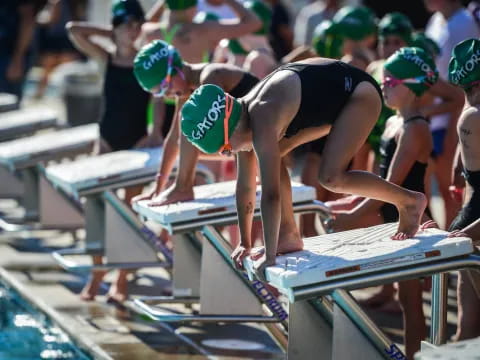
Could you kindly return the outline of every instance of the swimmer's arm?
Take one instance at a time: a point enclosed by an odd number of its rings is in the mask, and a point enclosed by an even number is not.
[[[94,42],[91,37],[96,36],[105,37],[111,40],[112,36],[112,29],[109,27],[102,27],[83,22],[77,22],[71,21],[66,24],[69,37],[77,49],[88,56],[106,61],[108,57],[109,53],[106,48]]]
[[[223,39],[230,39],[235,38],[255,32],[262,26],[262,22],[260,20],[254,13],[247,9],[241,4],[235,0],[224,0],[224,3],[231,7],[239,19],[229,20],[222,20],[219,22],[209,21],[198,26],[197,36],[206,36],[213,43],[217,43]]]
[[[148,22],[158,22],[163,14],[165,9],[165,0],[158,0],[146,14],[145,17],[145,21]]]
[[[454,86],[439,78],[438,80],[430,89],[429,93],[434,96],[441,98],[443,101],[440,103],[435,103],[421,108],[420,111],[426,117],[430,117],[435,115],[451,113],[454,119],[453,123],[456,124],[456,119],[460,113],[463,107],[465,98],[463,92],[460,88]]]
[[[186,98],[178,98],[172,123],[164,142],[163,152],[161,162],[160,162],[158,174],[156,187],[157,193],[163,190],[172,172],[178,157],[179,153],[180,130],[179,121],[180,111],[179,111],[185,102]]]
[[[262,186],[261,209],[265,247],[265,253],[267,262],[274,263],[277,254],[278,240],[281,217],[280,169],[281,167],[281,156],[277,137],[272,135],[273,123],[272,114],[268,115],[263,112],[265,115],[259,117],[264,120],[261,124],[254,128],[253,143],[259,165]]]
[[[238,174],[236,188],[236,204],[241,243],[244,248],[249,249],[252,247],[251,234],[252,229],[253,215],[255,210],[256,194],[256,159],[253,151],[248,152],[239,152],[237,156],[237,172]]]
[[[480,219],[477,219],[477,220],[461,230],[461,232],[462,232],[466,234],[475,242],[477,247],[479,245],[478,242],[480,239]]]

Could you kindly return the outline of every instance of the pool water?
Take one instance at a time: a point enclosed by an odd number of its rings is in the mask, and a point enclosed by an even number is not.
[[[37,311],[28,302],[23,299],[13,289],[5,287],[0,281],[0,360],[32,360],[55,359],[88,360],[92,359],[73,344],[71,340],[61,329],[56,326],[42,313]]]

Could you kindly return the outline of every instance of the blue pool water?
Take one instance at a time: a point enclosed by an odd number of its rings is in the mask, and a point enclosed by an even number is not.
[[[55,359],[86,360],[92,359],[75,346],[66,334],[53,324],[49,320],[45,315],[35,310],[28,302],[23,299],[13,289],[5,287],[0,281],[0,360],[32,360]]]

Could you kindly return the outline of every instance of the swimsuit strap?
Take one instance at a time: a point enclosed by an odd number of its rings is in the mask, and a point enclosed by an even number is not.
[[[181,26],[180,24],[175,24],[170,30],[162,29],[161,30],[164,40],[165,41],[169,44],[171,44],[173,39],[178,32],[180,30]]]

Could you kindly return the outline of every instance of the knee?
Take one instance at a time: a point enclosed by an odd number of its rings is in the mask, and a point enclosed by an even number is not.
[[[341,193],[345,187],[345,172],[341,171],[331,171],[327,169],[321,169],[319,176],[319,181],[321,185],[330,191],[337,193]]]

